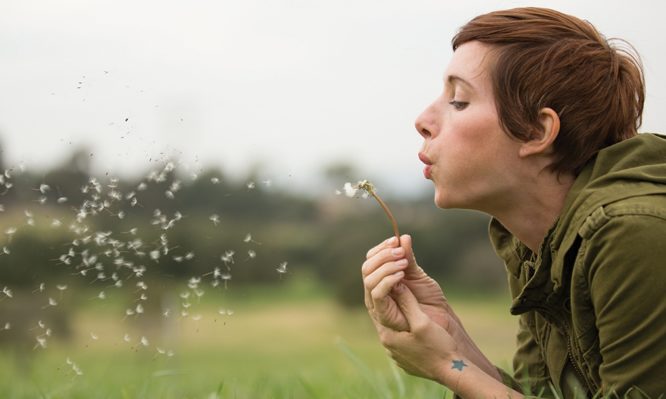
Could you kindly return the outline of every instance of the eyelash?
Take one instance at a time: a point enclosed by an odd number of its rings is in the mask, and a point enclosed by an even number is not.
[[[465,102],[457,101],[453,100],[448,103],[453,106],[457,111],[461,111],[465,109],[469,103]]]

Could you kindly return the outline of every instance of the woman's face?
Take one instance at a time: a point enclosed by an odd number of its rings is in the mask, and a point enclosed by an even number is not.
[[[416,120],[416,128],[425,140],[419,158],[426,164],[424,171],[425,177],[433,181],[435,188],[435,204],[442,208],[460,208],[475,209],[488,212],[503,202],[510,201],[511,188],[516,186],[517,180],[514,168],[518,166],[518,152],[519,142],[509,137],[500,127],[488,69],[489,47],[473,40],[461,46],[455,51],[444,77],[444,91]]]

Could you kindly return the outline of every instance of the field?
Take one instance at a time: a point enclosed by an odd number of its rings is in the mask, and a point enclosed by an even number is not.
[[[373,327],[362,309],[348,310],[337,306],[321,288],[307,280],[287,276],[286,281],[271,287],[231,287],[217,296],[210,295],[191,308],[189,317],[157,317],[142,325],[122,316],[122,304],[110,300],[102,304],[85,303],[74,316],[72,337],[64,342],[51,340],[47,348],[31,349],[27,355],[4,347],[0,353],[0,397],[5,398],[371,398],[442,398],[445,390],[434,383],[407,375],[393,365],[377,341]],[[471,297],[449,294],[449,299],[477,343],[496,364],[508,368],[513,348],[514,321],[508,314],[508,297],[501,295]]]

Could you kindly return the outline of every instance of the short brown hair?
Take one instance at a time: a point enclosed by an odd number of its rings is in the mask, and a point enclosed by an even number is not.
[[[479,41],[492,47],[491,77],[500,124],[508,134],[526,142],[539,127],[539,109],[551,107],[560,117],[560,132],[554,144],[554,159],[549,169],[556,172],[578,174],[587,161],[603,148],[635,135],[641,123],[644,100],[644,78],[639,56],[629,44],[622,48],[607,40],[588,22],[554,10],[530,7],[493,12],[476,17],[462,27],[452,40],[453,51],[468,41]]]

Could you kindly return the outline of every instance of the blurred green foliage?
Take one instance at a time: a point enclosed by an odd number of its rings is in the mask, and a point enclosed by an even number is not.
[[[304,271],[316,276],[331,288],[339,302],[347,306],[361,306],[363,293],[360,278],[360,267],[369,248],[391,235],[390,225],[379,206],[370,199],[350,199],[332,192],[346,180],[354,180],[354,167],[343,164],[330,165],[321,174],[331,194],[314,198],[266,184],[258,170],[242,178],[232,178],[215,169],[200,171],[196,177],[159,165],[139,178],[116,181],[109,176],[95,176],[102,189],[97,202],[102,202],[114,189],[124,197],[79,222],[87,227],[87,232],[75,232],[76,215],[96,194],[81,189],[90,186],[91,175],[88,151],[81,149],[62,164],[45,173],[7,169],[4,188],[0,184],[0,247],[7,250],[0,255],[0,285],[17,290],[33,291],[41,284],[83,283],[101,288],[109,286],[114,257],[133,264],[146,266],[142,278],[149,281],[179,280],[210,275],[215,267],[228,268],[231,275],[230,286],[273,282]],[[505,282],[503,267],[493,254],[487,239],[487,216],[465,211],[443,211],[435,208],[430,198],[412,200],[385,198],[397,218],[402,233],[412,234],[417,258],[422,267],[449,290],[504,290]],[[145,249],[140,256],[124,248],[114,254],[98,255],[107,265],[102,279],[91,266],[85,276],[78,265],[64,263],[62,257],[71,249],[81,252],[95,250],[95,236],[98,232],[120,241],[140,240]],[[168,236],[168,252],[153,260],[147,254],[152,247],[158,248],[162,234]],[[165,230],[163,221],[177,214],[182,217]],[[275,270],[281,262],[288,262],[288,272],[283,276]],[[234,251],[233,264],[220,260],[227,251]],[[186,253],[193,253],[193,258],[183,261]],[[13,234],[6,234],[11,227],[17,229]],[[164,215],[160,225],[158,215]]]

